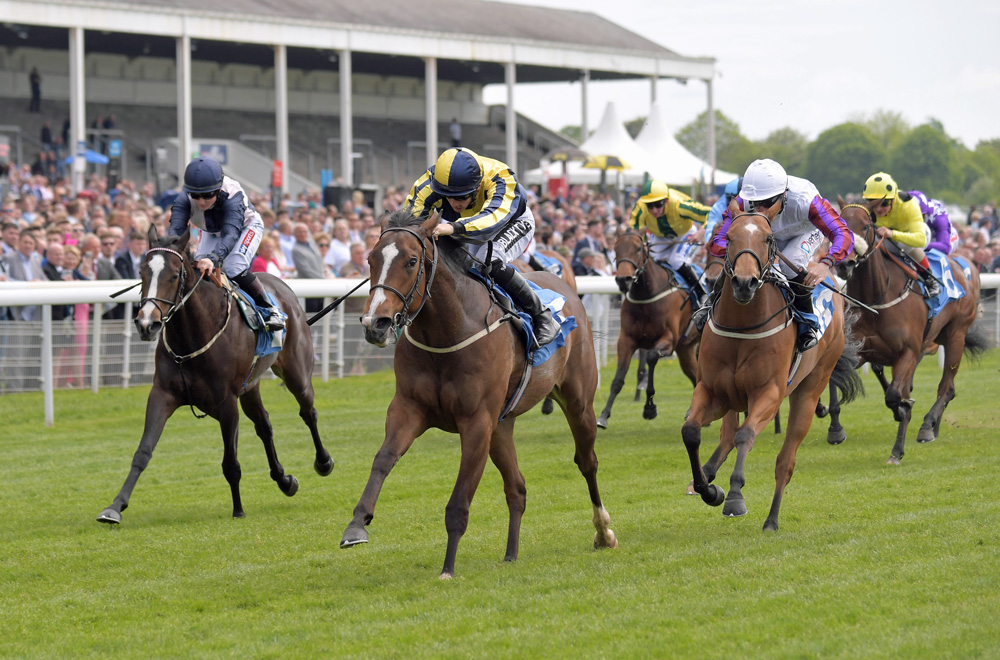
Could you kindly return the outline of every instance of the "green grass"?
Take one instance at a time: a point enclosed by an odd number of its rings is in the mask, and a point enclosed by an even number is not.
[[[147,389],[56,392],[56,427],[45,428],[41,394],[1,396],[0,656],[13,658],[280,657],[420,658],[441,657],[971,658],[1000,656],[1000,500],[991,481],[1000,470],[996,401],[1000,400],[1000,351],[993,350],[978,364],[965,361],[938,442],[918,446],[914,434],[937,386],[936,359],[927,359],[916,375],[915,410],[902,467],[885,465],[896,430],[874,377],[864,379],[870,395],[843,410],[848,442],[835,448],[825,442],[826,420],[817,420],[799,452],[796,473],[785,495],[777,534],[761,532],[773,490],[773,463],[782,438],[766,430],[749,456],[745,492],[750,514],[734,520],[682,493],[691,475],[679,431],[691,390],[674,362],[662,361],[657,373],[659,419],[645,422],[627,387],[598,441],[601,491],[621,547],[595,552],[586,486],[572,461],[572,443],[563,417],[532,411],[518,422],[519,459],[529,490],[518,562],[505,565],[506,508],[497,471],[488,467],[473,504],[470,527],[459,549],[455,580],[437,580],[445,550],[444,509],[458,470],[458,437],[432,431],[417,441],[386,481],[370,530],[372,543],[347,551],[337,548],[383,436],[384,411],[394,388],[389,372],[317,385],[323,437],[338,466],[327,479],[313,473],[311,443],[291,397],[271,381],[263,386],[284,467],[302,482],[297,496],[287,499],[270,480],[261,446],[244,418],[242,495],[248,518],[232,520],[229,489],[221,473],[221,442],[215,421],[194,419],[186,407],[175,413],[117,528],[94,522],[121,486],[141,432]],[[603,407],[613,371],[605,369],[596,407]],[[727,491],[732,458],[719,473]],[[702,457],[715,446],[709,429]]]

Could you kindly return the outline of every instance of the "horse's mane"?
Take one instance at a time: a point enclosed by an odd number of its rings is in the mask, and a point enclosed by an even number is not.
[[[413,206],[406,206],[390,213],[386,219],[386,227],[412,227],[421,224],[424,219],[413,213]]]

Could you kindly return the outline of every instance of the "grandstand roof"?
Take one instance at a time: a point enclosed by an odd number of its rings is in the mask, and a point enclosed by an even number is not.
[[[483,84],[504,82],[504,62],[516,62],[518,82],[566,81],[578,79],[581,70],[588,70],[592,80],[658,76],[663,77],[709,79],[714,75],[714,58],[685,57],[592,13],[477,0],[270,0],[227,0],[223,11],[217,4],[196,0],[8,0],[3,4],[11,10],[0,30],[0,46],[17,47],[68,48],[67,27],[84,27],[87,51],[111,52],[131,56],[174,57],[174,38],[185,34],[197,41],[193,58],[273,66],[273,44],[288,45],[288,66],[306,68],[336,68],[336,50],[350,50],[355,71],[423,77],[423,57],[437,57],[439,78]]]

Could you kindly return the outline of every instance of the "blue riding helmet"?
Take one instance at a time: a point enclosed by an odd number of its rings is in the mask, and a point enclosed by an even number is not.
[[[730,199],[738,195],[742,186],[742,177],[737,178],[732,180],[725,186],[724,194]]]
[[[223,171],[221,165],[214,159],[207,157],[200,157],[191,161],[185,171],[183,189],[185,193],[207,193],[217,191],[222,187],[223,179]]]
[[[453,148],[442,153],[435,163],[433,176],[430,182],[432,190],[437,194],[446,197],[464,197],[477,191],[482,180],[482,167],[476,154],[470,150],[463,148]]]

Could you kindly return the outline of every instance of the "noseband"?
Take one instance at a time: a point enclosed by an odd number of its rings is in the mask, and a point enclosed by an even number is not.
[[[147,302],[152,302],[160,312],[162,324],[166,324],[172,317],[186,302],[194,292],[202,278],[198,279],[190,291],[184,294],[187,276],[186,259],[180,252],[164,247],[155,247],[148,250],[146,259],[155,252],[163,252],[176,256],[181,260],[180,277],[180,282],[173,301],[156,297],[142,297],[139,302],[140,308]],[[168,306],[165,313],[161,303]]]
[[[739,251],[735,256],[731,258],[729,252],[729,246],[732,243],[727,242],[727,247],[726,256],[723,266],[724,273],[729,279],[733,279],[735,275],[734,269],[735,263],[742,255],[747,254],[751,255],[757,264],[760,275],[759,281],[764,281],[777,255],[776,242],[772,233],[769,232],[765,240],[768,250],[766,262],[768,267],[766,268],[758,255],[754,250],[747,248]],[[770,222],[764,214],[758,213],[743,213],[734,217],[733,221],[741,217],[748,216],[759,216]]]
[[[407,313],[417,291],[423,273],[428,250],[426,241],[426,237],[407,227],[389,227],[382,232],[382,236],[390,232],[405,232],[411,234],[420,241],[422,251],[417,274],[411,287],[406,295],[388,284],[378,283],[371,285],[370,291],[381,288],[394,294],[404,303],[401,311],[394,315],[392,323],[394,328],[409,326],[421,311],[430,297],[430,290],[436,273],[437,261],[437,249],[434,250],[428,275],[425,279],[424,289],[419,307],[411,314]]]

